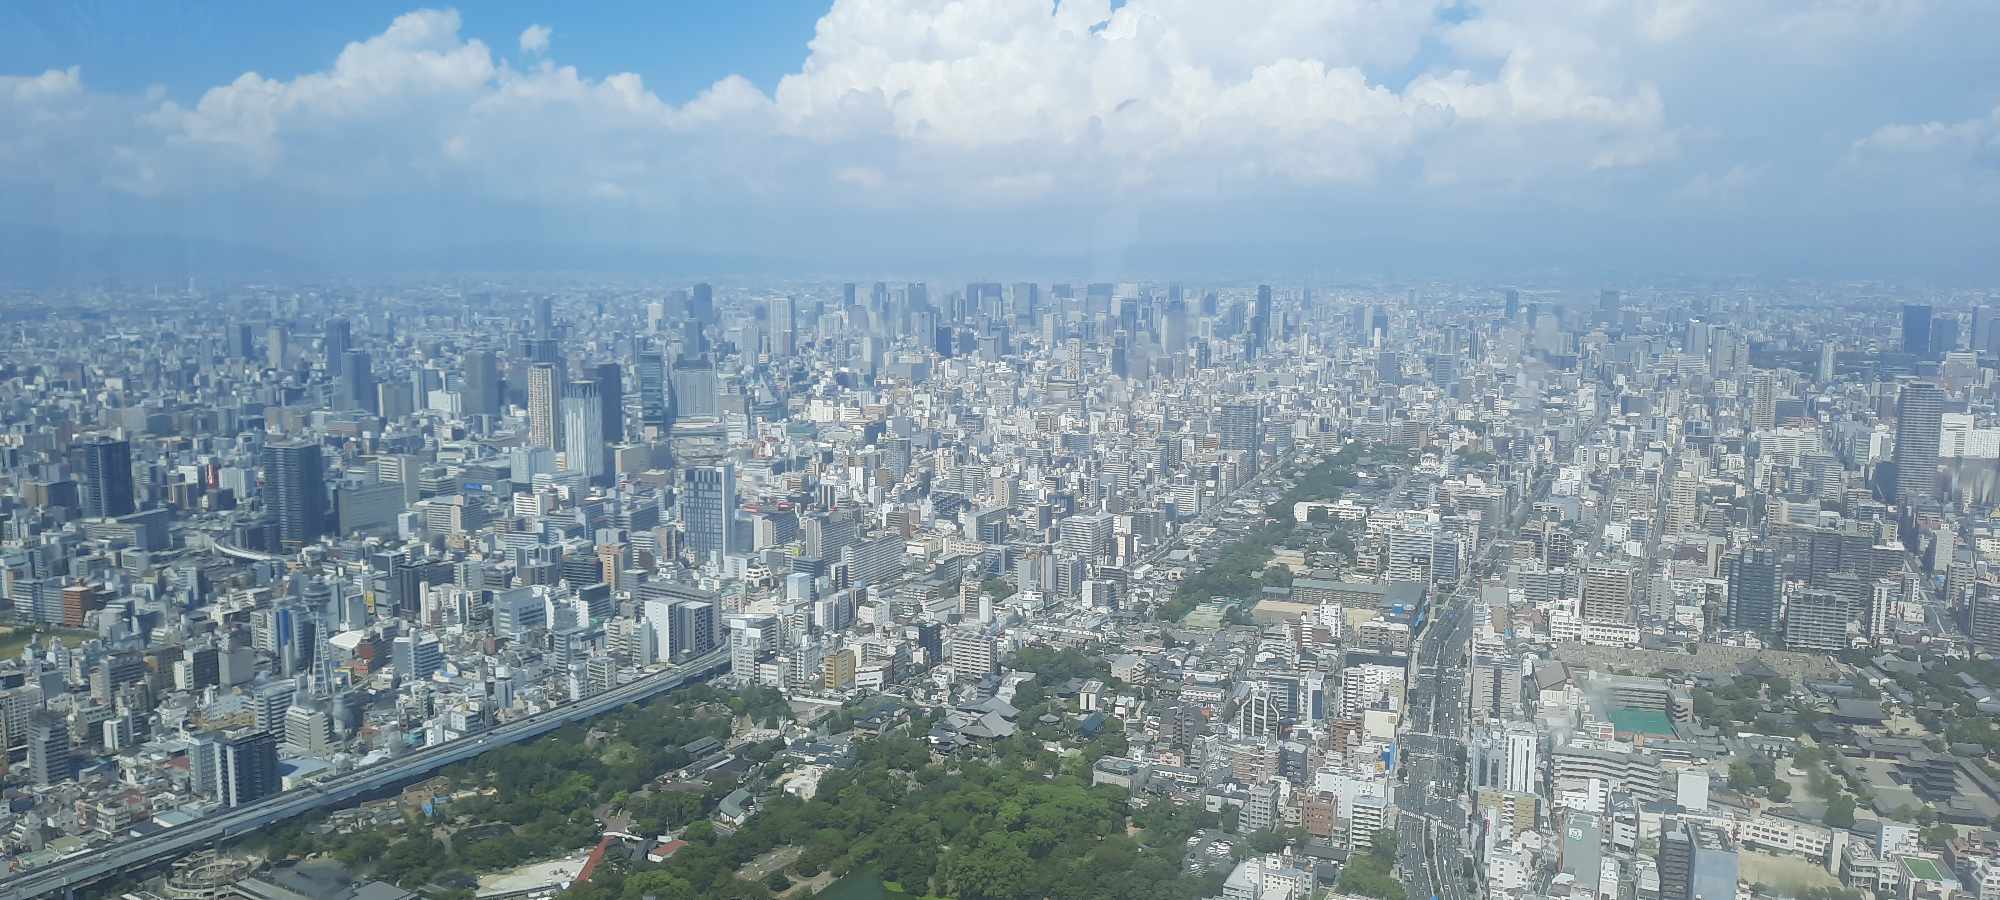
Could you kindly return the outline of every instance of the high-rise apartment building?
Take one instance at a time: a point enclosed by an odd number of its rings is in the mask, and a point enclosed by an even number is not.
[[[602,421],[603,409],[599,394],[600,386],[597,381],[587,380],[565,385],[562,412],[564,424],[564,471],[580,474],[593,481],[601,481],[609,477],[611,467],[609,446],[606,442]]]
[[[1911,382],[1902,386],[1897,399],[1897,421],[1895,429],[1893,499],[1907,503],[1935,496],[1944,396],[1936,384],[1928,382]]]
[[[1587,621],[1614,623],[1628,623],[1632,620],[1634,585],[1634,570],[1629,564],[1615,560],[1600,560],[1585,566],[1580,606],[1583,619]]]
[[[559,409],[562,388],[560,373],[552,363],[536,363],[530,367],[528,374],[528,447],[551,449],[558,447]]]

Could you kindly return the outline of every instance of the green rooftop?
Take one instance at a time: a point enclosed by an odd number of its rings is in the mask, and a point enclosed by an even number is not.
[[[1609,714],[1609,719],[1618,733],[1638,733],[1662,736],[1672,736],[1675,732],[1670,720],[1665,713],[1657,710],[1630,708],[1615,708]]]
[[[1904,869],[1914,880],[1942,881],[1942,875],[1936,864],[1931,860],[1919,857],[1901,857],[1901,862]]]

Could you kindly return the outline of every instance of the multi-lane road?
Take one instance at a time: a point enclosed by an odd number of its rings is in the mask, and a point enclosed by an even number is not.
[[[1439,900],[1467,900],[1472,890],[1465,875],[1463,842],[1470,811],[1462,762],[1465,737],[1468,648],[1478,599],[1496,541],[1489,542],[1469,568],[1460,588],[1433,604],[1432,620],[1419,639],[1412,684],[1406,696],[1409,730],[1402,736],[1396,797],[1399,866],[1420,897],[1426,894]]]
[[[567,725],[717,674],[729,668],[728,648],[722,648],[666,671],[648,676],[598,695],[505,724],[484,733],[434,746],[341,776],[147,836],[89,848],[88,852],[0,880],[0,900],[22,900],[50,896],[73,897],[77,890],[108,877],[185,854],[240,835],[326,807],[352,802],[388,787],[510,743],[531,739]]]

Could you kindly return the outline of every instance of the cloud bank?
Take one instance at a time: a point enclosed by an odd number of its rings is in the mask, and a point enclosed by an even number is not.
[[[631,73],[588,73],[554,58],[549,25],[527,25],[512,59],[465,35],[456,10],[415,10],[347,46],[325,66],[285,79],[250,72],[189,98],[99,93],[76,68],[0,76],[1,221],[108,229],[126,220],[308,248],[464,240],[615,240],[659,247],[748,250],[768,244],[841,251],[843,222],[866,222],[872,243],[949,252],[934,226],[945,221],[965,239],[1048,253],[1088,242],[1330,240],[1515,220],[1574,235],[1653,215],[1727,231],[1798,217],[1838,223],[1952,201],[1954,221],[1992,223],[2000,197],[2000,54],[1968,34],[2000,21],[1987,7],[1934,0],[1489,0],[1448,4],[1383,0],[1131,0],[1114,10],[1107,0],[837,0],[821,20],[799,68],[767,91],[727,73],[693,98],[662,98]],[[1925,73],[1981,62],[1986,83],[1955,90],[1978,106],[1922,82]],[[1900,115],[1930,104],[1938,118]]]

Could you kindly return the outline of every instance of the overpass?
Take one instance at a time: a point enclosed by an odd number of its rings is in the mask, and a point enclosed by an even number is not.
[[[401,781],[417,777],[505,745],[538,737],[562,727],[712,676],[729,669],[729,653],[726,646],[667,670],[579,701],[498,726],[494,729],[431,747],[233,809],[221,810],[190,823],[154,834],[91,847],[59,862],[18,873],[0,882],[0,900],[16,900],[59,895],[73,898],[77,889],[109,877],[197,850],[322,808],[349,803]]]

